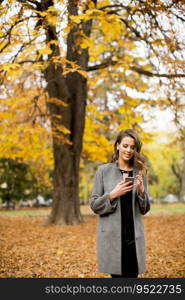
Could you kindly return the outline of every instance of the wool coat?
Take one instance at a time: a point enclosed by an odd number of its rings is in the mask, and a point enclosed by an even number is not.
[[[121,267],[121,249],[122,245],[121,234],[121,217],[120,196],[110,201],[109,194],[123,178],[116,162],[113,163],[109,163],[99,166],[96,172],[94,180],[94,184],[90,201],[91,209],[98,215],[97,234],[97,241],[96,239],[98,266],[99,272],[121,275],[122,272]],[[146,176],[143,176],[144,190],[144,194],[142,198],[138,193],[136,186],[132,192],[132,199],[133,217],[136,252],[138,267],[138,273],[142,273],[146,271],[145,260],[145,244],[144,231],[142,219],[142,215],[146,214],[150,209],[150,204],[147,189],[147,180]],[[140,172],[134,167],[133,174],[136,184],[136,175]]]

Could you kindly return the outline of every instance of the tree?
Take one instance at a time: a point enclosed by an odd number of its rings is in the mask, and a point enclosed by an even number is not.
[[[185,169],[184,171],[185,165],[185,145],[184,147],[185,139],[184,130],[181,128],[182,129],[175,139],[171,144],[173,145],[170,145],[172,148],[174,143],[178,145],[179,151],[181,154],[179,162],[178,160],[174,158],[171,164],[171,169],[176,178],[178,182],[179,189],[178,190],[178,195],[179,201],[184,202],[185,200]]]
[[[133,80],[136,80],[135,85],[139,88],[142,84],[140,80],[141,76],[172,79],[185,77],[184,72],[181,73],[183,62],[180,58],[183,47],[183,41],[179,41],[172,23],[178,21],[178,24],[184,24],[183,10],[184,6],[183,1],[172,2],[152,1],[128,1],[124,4],[116,1],[106,1],[91,0],[82,1],[74,0],[62,1],[40,0],[16,1],[1,1],[1,13],[3,17],[1,38],[2,42],[0,50],[6,63],[2,63],[1,74],[1,83],[19,75],[22,70],[31,70],[36,73],[42,71],[39,76],[44,77],[48,94],[47,104],[49,111],[53,137],[54,171],[54,202],[51,214],[48,222],[55,224],[77,224],[83,220],[80,213],[78,192],[79,180],[79,170],[84,130],[88,88],[87,73],[99,71],[102,75],[102,72],[122,71],[123,76],[122,81],[133,86]],[[168,22],[165,28],[163,18]],[[67,23],[65,30],[61,25]],[[178,58],[178,65],[175,65],[176,57]],[[5,15],[10,18],[8,23]],[[10,10],[16,12],[10,15]],[[61,32],[66,33],[61,38]],[[66,45],[66,51],[61,48]],[[151,98],[147,103],[151,105]],[[168,56],[171,60],[165,61]],[[143,91],[147,88],[145,83]],[[173,64],[173,70],[169,69]],[[147,54],[143,57],[145,50]]]
[[[184,169],[183,171],[184,163],[184,141],[180,138],[179,133],[177,129],[173,129],[173,132],[164,131],[155,133],[153,140],[147,147],[147,156],[149,159],[150,169],[149,176],[149,190],[151,195],[155,198],[159,199],[163,198],[168,194],[175,194],[179,200],[179,201],[183,201],[184,193],[184,187],[183,183]]]
[[[8,159],[0,159],[0,198],[1,198],[3,202],[7,202],[8,206],[9,206],[11,202],[16,202],[22,199],[25,200],[34,198],[36,195],[37,189],[36,180],[33,175],[30,171],[28,166],[20,161],[16,160]]]
[[[11,81],[4,81],[4,85],[0,89],[1,96],[0,103],[0,158],[5,159],[10,159],[13,161],[18,160],[27,165],[32,173],[35,177],[37,182],[37,189],[39,192],[43,188],[48,190],[52,190],[52,181],[49,172],[51,172],[53,168],[53,160],[51,143],[52,139],[51,132],[48,122],[48,114],[45,103],[47,98],[44,92],[39,87],[34,74],[28,76],[28,72],[24,71],[22,75],[18,78],[14,84],[11,77]]]

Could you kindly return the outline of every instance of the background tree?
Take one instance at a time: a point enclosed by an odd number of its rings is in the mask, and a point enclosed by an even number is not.
[[[51,144],[52,139],[50,127],[48,123],[48,114],[45,103],[47,98],[45,94],[39,87],[36,76],[28,74],[28,71],[24,71],[23,74],[16,79],[16,84],[13,83],[12,79],[9,81],[4,80],[4,84],[0,89],[1,94],[0,105],[0,157],[3,159],[9,159],[13,161],[20,161],[29,167],[31,173],[34,174],[38,186],[37,190],[41,191],[40,187],[43,186],[48,189],[52,190],[52,182],[49,173],[53,168],[53,160]]]
[[[182,0],[177,2],[171,1],[128,1],[123,4],[116,1],[78,1],[74,0],[62,1],[41,0],[37,1],[14,1],[1,1],[1,44],[0,51],[2,55],[1,76],[2,88],[10,81],[16,82],[23,72],[35,73],[42,83],[39,85],[47,92],[46,101],[49,112],[52,131],[52,137],[54,160],[54,201],[52,211],[48,222],[56,224],[76,224],[82,221],[79,206],[79,168],[85,122],[88,88],[88,77],[98,75],[104,78],[111,72],[117,81],[118,90],[122,85],[122,89],[116,96],[122,99],[120,114],[125,118],[129,101],[135,103],[135,112],[132,108],[128,114],[128,125],[133,126],[131,120],[135,117],[137,103],[144,99],[142,109],[155,105],[169,105],[165,94],[159,99],[155,92],[158,82],[153,79],[151,87],[145,77],[154,78],[161,78],[160,85],[164,85],[166,79],[170,80],[185,77],[183,70],[183,52],[184,44],[182,36],[178,34],[179,28],[183,28],[184,20],[184,5]],[[133,127],[137,128],[142,119],[140,115]],[[143,92],[142,96],[135,96],[135,92]],[[173,26],[178,22],[178,27]]]
[[[163,198],[168,194],[175,194],[179,200],[179,201],[183,201],[182,196],[185,193],[182,193],[183,187],[182,185],[183,167],[184,152],[182,150],[182,144],[180,140],[177,141],[177,137],[178,133],[176,129],[173,134],[166,131],[156,133],[156,134],[152,142],[148,145],[147,152],[149,159],[150,165],[151,163],[149,178],[150,188],[149,186],[151,196],[159,200]]]
[[[177,194],[179,201],[184,202],[185,200],[185,169],[184,171],[185,165],[185,139],[184,130],[181,130],[180,135],[178,131],[178,134],[175,139],[174,139],[170,145],[171,146],[173,150],[174,144],[178,146],[179,151],[178,153],[179,159],[173,158],[173,160],[171,164],[171,167],[172,171],[176,178],[178,182],[178,186],[179,188]]]
[[[7,207],[9,207],[11,203],[14,203],[21,199],[24,200],[33,199],[37,194],[37,184],[36,180],[33,175],[30,171],[28,166],[20,161],[16,160],[8,159],[0,159],[0,197],[2,201],[3,202],[7,202]]]

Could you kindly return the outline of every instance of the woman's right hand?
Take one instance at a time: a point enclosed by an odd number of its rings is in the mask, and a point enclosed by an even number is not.
[[[132,191],[135,185],[130,183],[131,182],[128,182],[122,181],[118,183],[115,187],[109,194],[109,199],[112,200],[113,200],[113,199],[125,194],[130,191]]]

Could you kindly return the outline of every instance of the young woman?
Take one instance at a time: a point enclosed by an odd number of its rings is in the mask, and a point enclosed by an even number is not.
[[[114,152],[112,162],[100,166],[95,174],[94,185],[90,202],[91,209],[99,216],[97,231],[97,251],[99,271],[105,273],[110,273],[112,277],[137,277],[139,273],[145,272],[145,247],[144,232],[142,220],[142,215],[146,214],[150,208],[149,198],[147,191],[146,168],[143,158],[140,153],[142,144],[136,131],[130,129],[120,131],[114,145]],[[127,176],[134,177],[134,182],[125,180]]]

